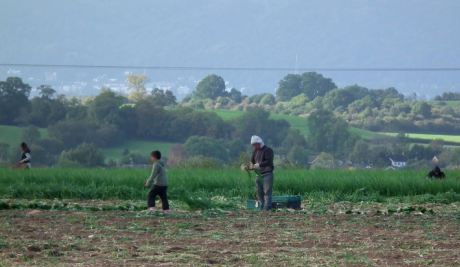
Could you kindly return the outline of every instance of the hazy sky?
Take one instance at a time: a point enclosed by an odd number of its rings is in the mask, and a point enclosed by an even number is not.
[[[192,1],[112,0],[43,0],[39,1],[13,0],[1,0],[0,5],[0,63],[80,64],[101,65],[136,65],[262,67],[307,67],[335,68],[340,67],[374,68],[385,67],[460,67],[460,1],[452,0],[335,1],[279,0],[196,0]],[[445,90],[460,91],[460,72],[433,73],[429,72],[328,72],[324,75],[331,77],[340,86],[357,83],[368,87],[379,88],[393,86],[406,93],[417,92],[431,96]],[[113,70],[93,69],[64,70],[55,68],[45,69],[28,69],[0,67],[0,79],[17,70],[23,75],[36,77],[40,82],[53,72],[54,82],[60,84],[78,81],[89,82],[98,77],[122,81],[124,73],[130,69]],[[285,71],[276,72],[220,71],[212,71],[223,76],[233,87],[246,88],[249,92],[274,91],[279,80],[285,75]],[[174,87],[184,86],[193,87],[195,82],[211,71],[182,71],[145,70],[152,82],[170,84]]]

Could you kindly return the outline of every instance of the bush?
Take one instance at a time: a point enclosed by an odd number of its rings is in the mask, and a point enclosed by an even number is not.
[[[84,143],[73,149],[68,150],[62,152],[59,159],[59,165],[65,167],[96,167],[104,165],[104,157],[101,151],[95,146],[92,144]]]
[[[218,159],[222,161],[228,161],[229,157],[228,153],[225,147],[220,140],[215,139],[207,137],[192,136],[184,143],[184,148],[187,154],[193,157],[199,156]]]

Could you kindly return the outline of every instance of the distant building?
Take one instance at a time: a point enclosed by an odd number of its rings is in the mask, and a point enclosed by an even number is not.
[[[401,156],[393,156],[388,159],[391,161],[391,165],[390,168],[394,168],[394,169],[398,168],[402,168],[406,167],[407,163],[407,159],[405,157]]]

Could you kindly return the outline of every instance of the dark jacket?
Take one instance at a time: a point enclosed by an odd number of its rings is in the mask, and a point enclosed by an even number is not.
[[[258,163],[260,168],[259,172],[262,174],[273,172],[274,168],[273,160],[274,158],[274,153],[272,149],[264,145],[260,150],[255,150],[252,155],[251,162],[254,164]]]
[[[445,173],[441,171],[441,170],[437,165],[435,168],[428,173],[428,178],[435,179],[441,179],[445,178]]]

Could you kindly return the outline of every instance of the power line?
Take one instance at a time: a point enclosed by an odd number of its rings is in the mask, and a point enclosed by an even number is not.
[[[218,67],[208,66],[166,66],[162,65],[152,66],[128,65],[102,65],[70,64],[45,64],[23,63],[0,63],[0,66],[9,67],[19,67],[42,68],[76,68],[99,69],[140,69],[147,70],[145,69],[158,70],[203,70],[210,71],[313,71],[336,72],[435,72],[456,71],[460,71],[460,67],[377,67],[371,68],[349,67],[242,67],[222,66]]]

